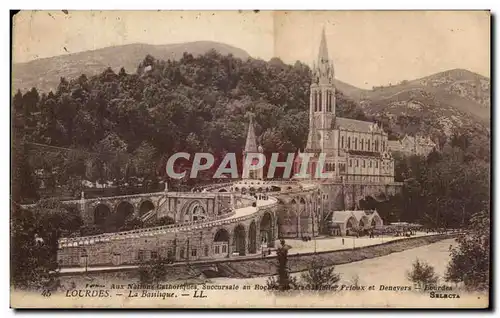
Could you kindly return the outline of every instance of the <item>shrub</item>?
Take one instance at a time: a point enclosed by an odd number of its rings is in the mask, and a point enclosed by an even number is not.
[[[166,259],[158,258],[160,259],[153,260],[149,262],[142,263],[139,267],[138,271],[139,273],[139,279],[141,284],[147,284],[156,283],[160,282],[166,278],[167,272],[166,265],[169,261]]]
[[[430,285],[436,285],[438,280],[438,276],[436,275],[433,267],[429,265],[425,262],[418,259],[414,263],[411,271],[407,273],[408,280],[422,287]]]
[[[490,231],[490,222],[488,213],[485,211],[474,215],[471,219],[471,224],[468,232],[457,239],[458,247],[451,249],[451,259],[446,271],[445,277],[446,281],[458,283],[463,282],[466,288],[470,290],[487,290],[489,287],[489,271]]]
[[[339,274],[335,273],[334,266],[324,266],[321,261],[321,259],[312,259],[309,270],[306,272],[302,273],[301,277],[304,284],[309,288],[306,289],[317,290],[328,290],[339,282],[340,278]]]

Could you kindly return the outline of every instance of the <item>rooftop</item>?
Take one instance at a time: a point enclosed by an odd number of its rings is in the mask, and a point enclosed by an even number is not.
[[[346,118],[338,117],[336,119],[336,128],[340,128],[355,131],[371,133],[372,132],[379,132],[381,131],[379,127],[376,123],[367,121],[364,121]]]

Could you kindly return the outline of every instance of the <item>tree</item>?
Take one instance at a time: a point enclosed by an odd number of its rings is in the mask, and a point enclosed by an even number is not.
[[[124,225],[119,228],[119,231],[126,231],[138,229],[143,228],[144,226],[143,222],[138,218],[134,217],[130,218],[128,218],[124,221]]]
[[[301,277],[303,282],[308,287],[308,289],[320,291],[326,290],[330,290],[332,286],[338,283],[340,279],[340,275],[334,272],[334,266],[329,267],[322,264],[321,259],[316,258],[311,261],[308,271],[302,273]]]
[[[433,267],[429,265],[425,262],[418,259],[416,259],[412,266],[412,270],[409,272],[407,272],[407,279],[413,283],[421,287],[422,288],[426,286],[436,285],[438,280],[438,276],[436,275]]]
[[[471,219],[470,224],[466,233],[457,238],[458,246],[451,250],[451,260],[447,268],[444,280],[457,283],[463,282],[466,288],[472,290],[485,290],[489,289],[490,238],[490,217],[488,211],[483,211],[474,215]]]
[[[12,146],[13,155],[12,162],[12,198],[15,202],[20,203],[28,201],[28,202],[37,200],[39,198],[36,188],[35,175],[31,166],[28,160],[28,149],[25,143],[15,139]]]
[[[155,148],[149,143],[144,141],[137,149],[133,152],[131,157],[132,163],[136,171],[136,176],[147,177],[151,177],[155,172],[155,166],[152,164],[154,159],[155,153]]]
[[[32,212],[22,208],[15,204],[12,208],[11,230],[10,228],[11,238],[11,283],[15,288],[28,290],[45,288],[50,280],[49,270],[50,264],[50,260],[46,256],[49,252],[49,247],[43,244],[37,244],[35,237],[36,232],[35,227],[36,222]]]
[[[58,246],[58,241],[61,236],[65,236],[78,231],[83,224],[83,222],[79,214],[78,209],[65,207],[58,199],[43,199],[38,202],[35,208],[36,213],[35,218],[36,222],[34,225],[35,233],[43,239],[46,245],[50,249],[51,253],[48,255],[51,259],[53,269],[57,268],[57,262],[56,258]]]
[[[29,289],[33,289],[46,288],[52,284],[54,279],[49,272],[58,268],[56,256],[58,247],[58,241],[63,233],[69,233],[77,231],[80,227],[82,223],[78,213],[76,209],[66,210],[58,200],[51,199],[49,200],[41,200],[33,210],[24,209],[17,205],[14,205],[12,210],[11,231],[12,240],[11,259],[12,268],[11,275],[13,284],[16,288]]]

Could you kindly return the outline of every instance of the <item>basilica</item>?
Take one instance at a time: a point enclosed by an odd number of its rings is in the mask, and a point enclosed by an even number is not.
[[[376,123],[345,118],[336,116],[336,105],[334,80],[335,76],[333,63],[329,57],[325,33],[323,29],[317,60],[313,66],[312,82],[310,86],[309,115],[309,131],[307,145],[304,151],[313,155],[308,164],[307,173],[314,177],[318,168],[319,154],[327,155],[323,165],[323,172],[328,172],[337,181],[369,183],[394,183],[394,161],[389,150],[388,137],[387,133]],[[300,160],[296,160],[294,167],[295,174],[300,171]]]

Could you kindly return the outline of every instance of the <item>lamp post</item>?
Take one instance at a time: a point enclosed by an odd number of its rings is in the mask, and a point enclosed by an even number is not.
[[[315,217],[316,215],[314,214],[318,213],[318,208],[317,206],[314,212],[313,211],[312,224],[312,233],[314,241],[314,252],[316,255],[317,251],[317,244],[316,237],[314,231],[316,218]]]

